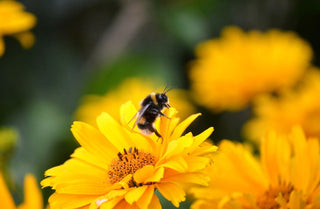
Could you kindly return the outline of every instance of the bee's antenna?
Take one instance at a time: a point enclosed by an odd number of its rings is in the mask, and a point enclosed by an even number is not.
[[[166,93],[167,87],[168,89],[168,85],[167,83],[164,89],[163,88],[163,93]]]
[[[164,95],[165,94],[169,91],[173,89],[173,87],[169,88],[168,89],[168,85],[167,83],[163,91]]]

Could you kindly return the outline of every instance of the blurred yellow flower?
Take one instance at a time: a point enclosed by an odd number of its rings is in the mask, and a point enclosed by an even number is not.
[[[149,208],[156,209],[161,208],[159,200],[153,191],[157,190],[177,207],[181,201],[185,201],[185,192],[182,187],[186,183],[194,183],[206,186],[208,179],[202,171],[209,162],[208,154],[215,151],[217,147],[210,145],[200,145],[212,134],[213,128],[209,128],[200,134],[195,136],[190,133],[182,135],[191,122],[197,118],[199,114],[192,115],[180,123],[175,114],[176,112],[174,108],[167,109],[165,113],[170,119],[163,117],[157,120],[155,126],[163,138],[159,140],[155,134],[148,136],[142,135],[139,130],[131,128],[132,122],[129,127],[128,122],[137,111],[131,101],[121,106],[120,113],[120,123],[107,113],[103,113],[97,117],[97,128],[83,122],[74,122],[71,131],[81,146],[71,155],[71,159],[59,166],[50,169],[45,172],[46,178],[40,183],[45,187],[51,186],[56,192],[49,198],[50,208],[55,209],[61,209],[88,208],[92,209],[103,208],[139,208],[144,209]]]
[[[13,150],[16,145],[18,137],[18,133],[15,129],[7,127],[1,127],[0,130],[0,167],[1,169],[3,165],[6,160]]]
[[[23,5],[13,0],[2,0],[0,3],[0,56],[2,56],[4,52],[5,48],[4,39],[3,41],[3,36],[7,35],[11,35],[18,39],[21,44],[24,48],[30,48],[34,43],[34,38],[33,34],[28,31],[35,26],[36,22],[36,17],[32,14],[24,11]]]
[[[250,140],[258,141],[260,136],[264,135],[267,131],[272,129],[280,133],[289,133],[293,126],[300,125],[303,129],[306,135],[310,137],[316,137],[320,138],[320,73],[319,69],[308,70],[304,78],[301,82],[300,85],[293,89],[288,89],[277,96],[265,95],[257,99],[253,106],[254,118],[248,121],[244,128],[244,133]]]
[[[16,206],[12,197],[6,185],[3,177],[1,173],[0,174],[0,208],[5,209],[43,209],[43,200],[41,192],[39,188],[38,187],[36,180],[34,176],[30,174],[26,175],[24,181],[24,203],[17,207]]]
[[[257,31],[253,31],[246,33],[236,27],[227,27],[222,32],[221,38],[210,40],[200,44],[196,49],[196,59],[191,63],[189,76],[194,97],[198,103],[216,112],[226,110],[233,111],[240,110],[246,107],[258,94],[263,93],[277,91],[282,88],[290,86],[294,84],[309,66],[312,55],[312,50],[308,43],[304,41],[292,32],[284,32],[277,30],[271,30],[265,33]]]
[[[96,95],[89,95],[84,97],[82,103],[76,112],[75,115],[76,120],[82,121],[88,123],[92,125],[96,125],[96,117],[100,115],[102,111],[103,112],[108,112],[113,118],[119,119],[119,114],[114,110],[118,109],[121,105],[130,99],[133,103],[137,109],[140,109],[140,102],[148,95],[152,92],[163,92],[163,86],[160,90],[157,82],[146,79],[130,78],[125,80],[115,89],[102,96]],[[179,117],[184,118],[191,114],[195,112],[195,109],[191,103],[187,101],[188,97],[187,92],[182,90],[176,89],[171,89],[167,94],[169,98],[170,105],[173,107],[179,107]]]
[[[235,144],[226,140],[221,143],[219,147],[219,151],[213,158],[214,162],[214,166],[209,166],[207,172],[212,177],[208,187],[198,187],[190,190],[198,200],[192,206],[193,209],[204,208],[227,208],[246,209],[250,208],[263,209],[284,209],[288,208],[293,209],[320,209],[320,151],[319,140],[315,138],[306,138],[301,128],[296,126],[289,135],[279,135],[274,132],[269,132],[262,141],[260,148],[261,157],[258,161],[252,153],[239,144]]]

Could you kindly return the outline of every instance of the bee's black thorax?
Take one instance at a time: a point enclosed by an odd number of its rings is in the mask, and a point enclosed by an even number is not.
[[[147,130],[147,131],[152,133],[153,131],[158,137],[162,137],[154,127],[153,124],[157,118],[161,116],[166,116],[161,112],[164,107],[170,108],[168,107],[170,107],[168,103],[168,98],[165,93],[150,93],[141,103],[141,108],[139,111],[140,115],[138,117],[137,124],[139,129],[143,130]]]

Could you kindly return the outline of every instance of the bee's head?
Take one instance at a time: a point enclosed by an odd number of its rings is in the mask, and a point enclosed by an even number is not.
[[[159,105],[162,106],[169,108],[170,107],[169,102],[169,100],[166,94],[164,93],[159,94],[157,96],[157,100]]]

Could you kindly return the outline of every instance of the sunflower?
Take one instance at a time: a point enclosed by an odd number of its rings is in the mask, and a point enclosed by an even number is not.
[[[9,192],[8,188],[7,188],[3,177],[1,173],[0,174],[0,208],[7,209],[42,209],[43,207],[43,201],[41,192],[39,188],[38,187],[36,180],[34,176],[30,174],[26,175],[24,181],[24,203],[17,207],[16,207],[13,199]]]
[[[210,174],[211,180],[208,187],[200,187],[192,188],[191,191],[198,200],[192,206],[193,209],[202,208],[227,208],[246,209],[250,208],[263,209],[283,209],[287,208],[294,209],[315,209],[320,208],[320,148],[318,139],[314,138],[306,138],[301,128],[296,126],[289,135],[280,135],[271,130],[262,141],[260,148],[261,157],[258,159],[247,149],[243,145],[234,143],[227,140],[223,141],[219,147],[220,152],[213,157],[214,161],[214,166],[208,167],[206,173]]]
[[[240,110],[244,108],[258,95],[262,93],[272,92],[287,87],[292,86],[309,66],[312,55],[312,50],[308,43],[304,41],[292,32],[285,32],[274,29],[267,32],[251,31],[247,33],[236,27],[228,27],[223,30],[221,37],[201,43],[196,47],[196,59],[191,63],[189,76],[191,81],[191,86],[195,100],[200,104],[216,112],[225,110],[234,111]]]
[[[2,0],[0,3],[0,21],[1,19],[0,26],[0,56],[2,56],[4,52],[5,48],[3,37],[7,35],[11,35],[18,39],[21,44],[24,48],[29,48],[33,45],[34,41],[34,36],[29,30],[35,26],[36,22],[36,17],[32,14],[24,11],[23,5],[15,1],[11,0]]]
[[[157,84],[162,82],[152,81],[147,79],[137,78],[127,78],[115,89],[109,92],[102,96],[98,95],[88,95],[83,98],[81,103],[78,109],[75,114],[75,119],[81,121],[86,122],[92,125],[96,125],[96,120],[97,116],[99,116],[101,112],[107,112],[116,119],[119,119],[119,114],[113,110],[116,109],[124,103],[130,98],[134,103],[136,108],[139,109],[139,103],[148,95],[156,89],[160,94],[163,90],[163,86],[162,89],[157,88]],[[169,98],[170,105],[174,107],[179,107],[179,117],[184,118],[191,114],[195,112],[195,109],[191,103],[188,99],[188,95],[186,91],[179,89],[172,89],[167,93]]]
[[[155,126],[162,136],[160,140],[154,135],[146,136],[129,126],[128,122],[137,111],[131,101],[121,106],[120,111],[120,123],[106,113],[102,113],[97,119],[97,128],[83,122],[74,122],[71,129],[74,136],[81,146],[75,150],[70,159],[61,165],[50,169],[45,172],[46,178],[41,183],[43,187],[51,187],[56,191],[49,199],[51,209],[60,208],[68,209],[87,208],[161,208],[160,201],[153,191],[158,190],[164,197],[178,207],[180,202],[185,200],[184,184],[194,183],[206,186],[208,178],[201,172],[211,160],[206,156],[217,149],[212,145],[201,145],[212,132],[214,128],[209,128],[200,134],[193,137],[192,132],[182,135],[191,122],[197,118],[199,114],[192,115],[180,123],[175,115],[176,111],[173,107],[164,112],[170,119],[163,117],[156,121]]]
[[[289,89],[281,93],[277,97],[270,95],[265,95],[257,99],[253,106],[254,117],[246,123],[243,129],[246,137],[254,141],[259,141],[259,136],[264,135],[267,131],[271,129],[284,134],[289,133],[293,126],[300,125],[308,137],[316,137],[320,138],[320,99],[319,95],[320,89],[320,73],[319,69],[315,68],[308,70],[304,78],[298,87],[293,89]]]

